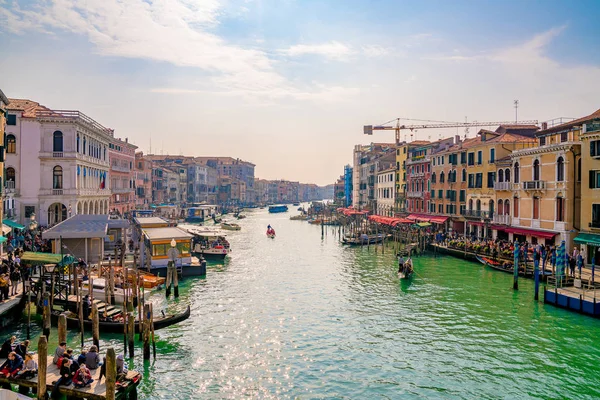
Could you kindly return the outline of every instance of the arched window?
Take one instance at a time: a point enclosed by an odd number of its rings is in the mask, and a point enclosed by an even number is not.
[[[53,189],[62,189],[63,187],[63,170],[61,166],[55,166],[53,169]]]
[[[556,200],[556,221],[564,221],[565,204],[564,199],[561,195],[559,195]]]
[[[13,167],[10,167],[6,168],[6,174],[5,181],[10,181],[15,182],[16,180],[16,172],[14,168]]]
[[[557,165],[556,163],[557,169],[557,181],[561,182],[564,181],[564,160],[562,156],[557,159]]]
[[[82,147],[83,151],[84,156],[86,153],[87,140],[85,136],[83,138],[83,145]]]
[[[518,218],[519,216],[519,201],[518,197],[514,197],[513,202],[513,216],[514,218]]]
[[[76,137],[76,147],[78,154],[80,150],[80,137],[79,132]]]
[[[431,175],[431,182],[435,184],[436,182],[436,175],[434,171]]]
[[[498,182],[504,182],[504,172],[501,168],[498,172]]]
[[[481,211],[481,200],[479,199],[477,199],[476,204],[476,209],[477,211]]]
[[[462,171],[462,182],[466,182],[467,178],[467,173],[466,169],[463,168]]]
[[[510,201],[507,199],[504,204],[504,215],[510,215]]]
[[[511,169],[507,168],[505,170],[505,180],[506,182],[510,182],[510,170]]]
[[[492,217],[494,213],[495,209],[494,208],[494,201],[492,200],[490,200],[489,205],[489,215],[490,213],[489,217]]]
[[[503,200],[501,199],[499,200],[498,201],[498,215],[503,215],[504,213],[504,207]]]
[[[14,135],[10,134],[6,136],[6,152],[12,154],[16,153],[16,138]]]
[[[539,160],[536,159],[533,164],[533,179],[534,181],[538,181],[540,177],[540,165]]]
[[[445,181],[444,172],[442,172],[444,171],[440,172],[440,180],[439,178],[440,183],[444,183]]]
[[[515,183],[519,183],[520,178],[519,169],[519,164],[518,162],[514,164],[514,181]]]
[[[468,202],[469,206],[469,210],[472,210],[473,208],[473,200],[471,199],[469,199],[469,204]]]
[[[63,152],[63,133],[60,131],[55,131],[53,134],[53,152]]]

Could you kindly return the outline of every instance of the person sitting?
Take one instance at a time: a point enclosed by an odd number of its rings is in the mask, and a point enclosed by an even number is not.
[[[59,361],[63,356],[66,350],[66,342],[61,342],[57,348],[56,348],[53,359],[53,364],[58,364]]]
[[[36,376],[38,371],[38,366],[37,362],[33,358],[33,352],[28,352],[25,357],[24,365],[22,370],[18,372],[17,377],[20,379],[30,379]]]
[[[60,376],[58,380],[54,382],[54,386],[51,395],[51,399],[57,399],[60,397],[59,392],[59,386],[63,385],[66,386],[71,385],[74,373],[71,369],[72,360],[66,358],[65,360],[60,368]]]
[[[72,381],[75,387],[80,388],[87,387],[85,386],[90,386],[93,381],[90,370],[86,366],[85,364],[82,364],[78,370],[75,373]]]
[[[119,354],[116,358],[117,375],[122,374],[127,374],[128,370],[128,369],[124,361],[124,358],[122,354]]]
[[[0,350],[0,358],[4,359],[8,358],[9,353],[13,351],[12,345],[16,340],[16,336],[12,336],[4,342]]]
[[[100,356],[99,358],[97,346],[93,345],[92,345],[86,355],[85,365],[91,370],[95,370],[103,364],[100,361]]]
[[[85,364],[86,361],[87,349],[83,348],[80,355],[79,355],[77,359],[77,363],[80,365]]]
[[[30,345],[30,341],[28,340],[26,340],[17,345],[14,351],[22,357],[24,358],[28,352],[28,346]]]
[[[22,369],[23,365],[23,358],[14,352],[9,353],[7,361],[0,368],[0,375],[6,377],[15,377],[20,370]]]

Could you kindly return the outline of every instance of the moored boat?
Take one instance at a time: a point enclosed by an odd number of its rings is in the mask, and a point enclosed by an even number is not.
[[[226,235],[220,232],[207,230],[196,230],[192,231],[187,231],[194,236],[192,240],[193,246],[192,251],[192,255],[197,258],[214,259],[224,259],[231,251],[230,244],[226,239]]]
[[[241,230],[241,226],[237,224],[233,223],[230,223],[224,222],[222,223],[221,224],[221,228],[225,230],[236,231],[237,231]]]
[[[269,206],[269,212],[272,213],[276,213],[287,212],[288,210],[288,206],[286,205],[271,205],[273,206]]]
[[[342,242],[347,245],[353,246],[357,246],[373,244],[382,243],[386,236],[382,234],[374,235],[369,235],[363,234],[357,237],[346,237],[348,236],[342,238]]]

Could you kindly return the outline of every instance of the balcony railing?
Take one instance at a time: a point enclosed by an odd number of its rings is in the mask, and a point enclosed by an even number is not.
[[[40,119],[63,120],[76,121],[96,130],[113,137],[113,130],[105,127],[86,115],[78,111],[74,110],[52,110],[47,109],[43,110],[36,110],[36,117]]]
[[[111,170],[118,172],[122,172],[127,173],[131,172],[131,169],[129,167],[125,167],[117,165],[111,165]]]
[[[423,196],[423,192],[421,191],[414,191],[410,192],[407,192],[407,197],[412,198],[422,198]]]
[[[497,214],[493,216],[493,222],[499,224],[510,225],[511,223],[511,216],[509,215],[499,215]]]
[[[526,190],[545,190],[546,186],[546,182],[544,181],[538,180],[536,181],[524,181],[523,184],[523,189]]]
[[[495,213],[491,211],[471,210],[463,210],[461,214],[466,217],[470,217],[486,219],[491,219]]]
[[[494,189],[496,190],[511,191],[512,189],[512,183],[510,182],[495,182],[494,185]]]

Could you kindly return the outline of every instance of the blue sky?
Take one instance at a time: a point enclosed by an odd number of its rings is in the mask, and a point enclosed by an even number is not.
[[[374,141],[393,141],[391,132],[370,138],[362,135],[362,125],[380,123],[397,117],[448,120],[510,120],[514,118],[513,99],[520,99],[519,118],[543,120],[561,116],[579,117],[600,108],[600,33],[598,1],[438,1],[165,0],[36,0],[26,1],[0,0],[0,31],[3,39],[0,86],[9,97],[30,98],[52,108],[76,108],[115,130],[117,136],[127,137],[147,153],[151,137],[153,151],[201,155],[230,155],[255,162],[258,177],[290,179],[323,184],[332,182],[351,159],[353,144]],[[418,139],[433,139],[458,132],[417,131]]]

